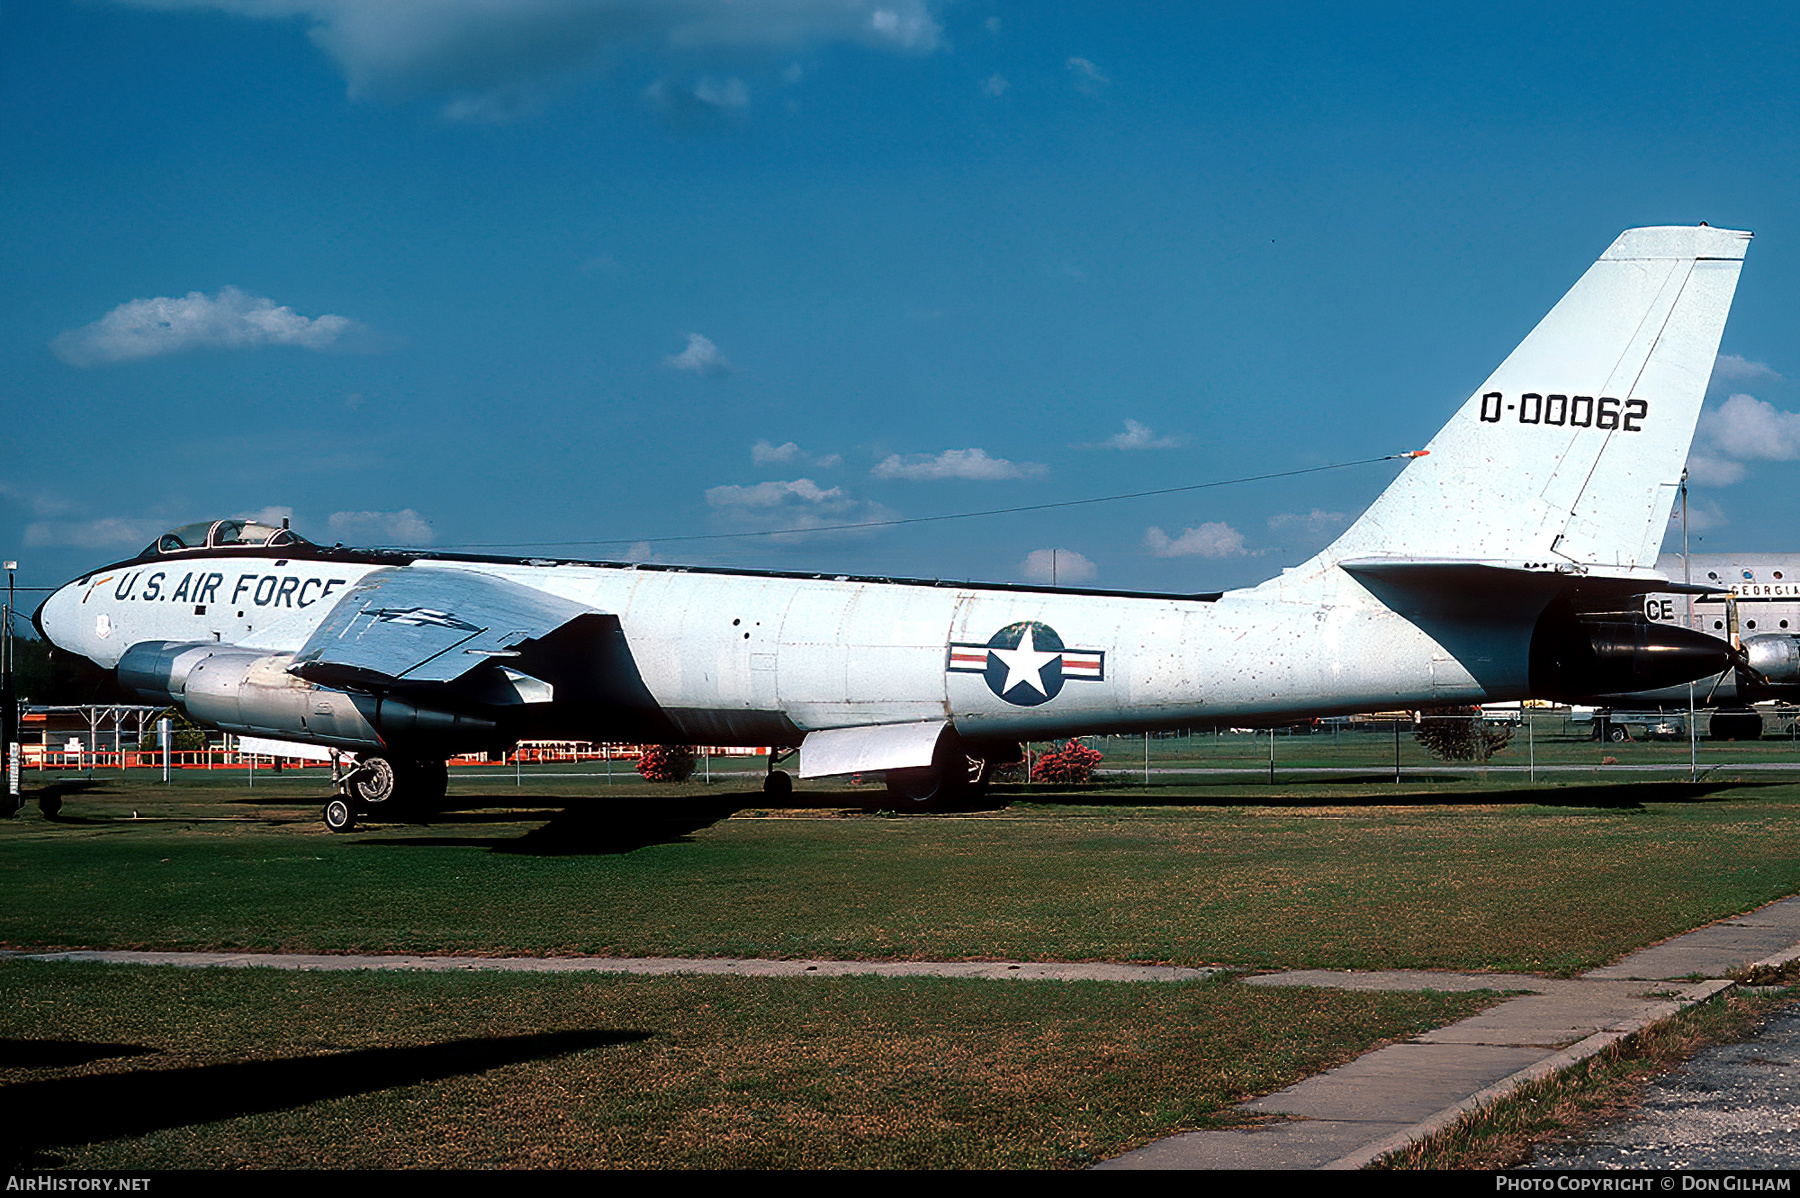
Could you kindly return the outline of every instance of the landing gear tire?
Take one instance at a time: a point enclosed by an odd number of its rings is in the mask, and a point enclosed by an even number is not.
[[[37,801],[40,813],[46,818],[54,818],[61,812],[63,801],[60,795],[52,793],[40,796]]]
[[[984,759],[969,757],[957,747],[946,753],[941,747],[931,767],[887,771],[885,778],[890,805],[897,811],[953,811],[984,794],[988,786],[987,763]]]
[[[335,796],[324,805],[322,816],[326,828],[333,833],[344,833],[354,830],[356,823],[355,810],[350,800],[344,796]]]
[[[891,770],[886,773],[886,787],[888,796],[896,810],[912,810],[917,811],[934,810],[943,800],[949,787],[935,766],[911,769]]]
[[[399,773],[393,761],[383,756],[371,755],[359,758],[355,772],[349,784],[351,796],[357,804],[365,806],[376,806],[393,798],[399,786]]]
[[[1713,715],[1710,727],[1711,740],[1759,740],[1762,735],[1762,716],[1755,711],[1720,711]]]
[[[763,783],[763,792],[766,797],[773,800],[785,800],[791,797],[793,790],[793,781],[791,775],[782,770],[774,770],[765,775]]]
[[[447,791],[447,767],[444,762],[427,760],[397,766],[393,801],[398,809],[420,817],[428,817],[441,812]]]

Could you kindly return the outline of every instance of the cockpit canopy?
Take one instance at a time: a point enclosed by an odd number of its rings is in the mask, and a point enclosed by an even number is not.
[[[246,519],[229,519],[185,525],[165,533],[141,552],[139,558],[148,558],[205,549],[279,547],[311,544],[287,527],[275,527]]]

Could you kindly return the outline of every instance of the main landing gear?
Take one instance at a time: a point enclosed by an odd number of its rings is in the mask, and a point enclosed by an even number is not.
[[[947,736],[939,744],[930,767],[889,770],[886,774],[886,787],[889,804],[894,810],[904,812],[924,812],[956,810],[980,798],[988,789],[990,764],[987,758],[967,755],[959,741]]]
[[[775,766],[795,754],[796,750],[789,748],[771,748],[768,760],[768,769],[763,782],[763,792],[766,798],[776,802],[784,801],[790,798],[793,792],[793,780],[791,775],[785,771],[776,769]]]
[[[338,755],[333,757],[334,794],[321,811],[324,824],[332,832],[352,831],[359,819],[368,816],[410,818],[425,818],[439,811],[447,790],[447,765],[441,760],[416,760],[363,753],[347,771]]]

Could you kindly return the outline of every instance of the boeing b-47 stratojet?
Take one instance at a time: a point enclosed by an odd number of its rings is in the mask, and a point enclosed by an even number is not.
[[[442,796],[447,755],[503,748],[526,738],[797,747],[801,777],[883,771],[897,803],[935,805],[980,786],[989,765],[1018,759],[1021,741],[1102,732],[1272,723],[1332,713],[1639,691],[1718,674],[1734,664],[1729,643],[1642,616],[1642,595],[1684,591],[1655,565],[1750,234],[1700,226],[1634,229],[1623,233],[1345,534],[1313,558],[1256,587],[1218,594],[1158,594],[319,547],[288,531],[237,520],[191,525],[59,589],[37,612],[38,628],[57,645],[115,670],[124,688],[231,732],[334,747],[357,755],[348,788],[325,809],[330,827]],[[792,783],[772,767],[765,787],[779,796]]]

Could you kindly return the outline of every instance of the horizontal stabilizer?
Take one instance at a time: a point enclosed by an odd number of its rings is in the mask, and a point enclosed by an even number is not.
[[[948,722],[935,720],[912,723],[819,730],[807,734],[800,747],[800,777],[805,778],[931,766],[937,742]]]
[[[1365,558],[1341,561],[1340,566],[1352,575],[1384,582],[1392,586],[1416,592],[1439,590],[1448,596],[1516,596],[1522,594],[1549,595],[1571,587],[1587,595],[1625,597],[1646,594],[1721,594],[1727,589],[1714,585],[1677,583],[1654,571],[1583,569],[1562,564],[1440,559]]]
[[[536,590],[471,570],[407,567],[374,571],[346,593],[298,653],[288,671],[315,683],[355,687],[451,682],[492,659],[508,660],[522,642],[539,639],[595,609]]]

